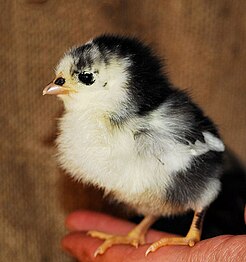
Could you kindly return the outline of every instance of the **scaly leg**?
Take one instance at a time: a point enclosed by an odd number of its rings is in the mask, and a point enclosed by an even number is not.
[[[199,242],[201,237],[202,228],[204,216],[205,214],[205,210],[202,210],[202,211],[194,213],[194,217],[190,228],[188,233],[187,233],[186,237],[163,238],[158,241],[153,243],[147,250],[145,254],[147,256],[150,252],[154,252],[158,249],[163,246],[172,245],[187,245],[191,247],[195,245],[195,243]]]
[[[145,243],[145,235],[150,226],[155,222],[157,218],[153,216],[147,216],[142,220],[140,224],[139,224],[125,236],[119,236],[97,231],[89,231],[88,234],[90,236],[105,240],[103,244],[97,248],[97,249],[94,254],[95,258],[98,254],[104,254],[107,249],[113,245],[120,244],[128,244],[132,245],[137,248],[140,243],[141,245]]]

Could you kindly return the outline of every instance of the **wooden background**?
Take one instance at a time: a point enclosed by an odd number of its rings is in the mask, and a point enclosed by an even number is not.
[[[180,88],[189,90],[193,97],[216,122],[226,143],[245,164],[246,160],[245,138],[246,130],[246,50],[246,0],[193,1],[125,0],[76,0],[72,1],[60,0],[16,0],[8,1],[0,0],[1,13],[0,66],[1,109],[0,114],[1,123],[0,182],[0,261],[73,261],[60,250],[60,240],[65,233],[64,218],[70,212],[78,208],[90,208],[101,210],[105,205],[100,199],[101,193],[91,188],[85,188],[74,182],[58,168],[54,157],[55,151],[53,142],[56,134],[56,119],[62,113],[62,105],[55,97],[42,97],[42,89],[54,76],[53,68],[66,49],[76,44],[82,43],[99,34],[110,33],[133,35],[151,44],[158,53],[167,60],[167,69],[174,84]]]

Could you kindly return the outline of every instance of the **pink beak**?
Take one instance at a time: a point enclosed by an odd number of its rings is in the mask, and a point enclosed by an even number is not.
[[[63,87],[58,85],[53,84],[55,83],[51,83],[47,85],[43,90],[43,95],[49,94],[47,95],[52,95],[67,94],[69,91]]]
[[[43,90],[43,95],[59,95],[64,94],[74,93],[78,92],[74,89],[67,87],[54,84],[55,80],[54,81],[54,82],[49,83]]]

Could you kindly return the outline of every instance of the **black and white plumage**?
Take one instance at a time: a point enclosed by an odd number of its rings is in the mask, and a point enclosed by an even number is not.
[[[104,189],[106,193],[111,193],[118,201],[123,202],[140,214],[153,217],[166,216],[183,213],[191,209],[197,212],[202,212],[216,197],[220,189],[220,178],[222,171],[222,156],[224,149],[224,145],[214,124],[190,98],[186,93],[175,88],[164,71],[161,62],[154,54],[150,48],[136,39],[124,37],[104,35],[96,38],[82,46],[69,50],[61,60],[56,69],[56,79],[44,90],[44,94],[56,94],[63,100],[65,108],[65,112],[59,123],[60,134],[57,140],[59,160],[62,167],[78,180],[89,183]]]

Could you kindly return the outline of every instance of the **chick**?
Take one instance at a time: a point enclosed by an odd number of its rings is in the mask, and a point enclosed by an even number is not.
[[[184,213],[190,210],[194,210],[194,217],[189,231],[185,237],[164,238],[154,243],[147,249],[146,254],[166,245],[187,245],[192,246],[200,240],[203,221],[206,209],[217,196],[220,189],[220,177],[222,173],[222,161],[224,145],[214,124],[191,99],[186,93],[175,88],[166,74],[161,61],[148,46],[133,38],[109,35],[102,35],[81,46],[73,48],[66,53],[57,66],[55,80],[43,90],[43,94],[56,95],[64,102],[65,112],[59,122],[60,133],[57,140],[58,154],[59,163],[69,174],[77,180],[94,185],[105,190],[106,194],[110,193],[119,202],[123,202],[137,213],[145,216],[141,223],[125,236],[114,236],[106,233],[90,230],[89,235],[105,240],[103,244],[96,250],[95,255],[102,254],[111,246],[115,244],[130,244],[136,247],[140,244],[144,244],[146,231],[160,216],[170,216]]]

